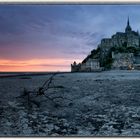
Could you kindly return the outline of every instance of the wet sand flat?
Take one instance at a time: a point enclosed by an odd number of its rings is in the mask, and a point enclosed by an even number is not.
[[[0,101],[1,105],[0,110],[0,119],[1,123],[0,130],[0,136],[140,136],[140,71],[135,71],[111,70],[113,71],[108,71],[92,73],[62,73],[55,75],[53,81],[52,79],[51,88],[44,94],[50,97],[55,98],[53,102],[44,96],[30,97],[41,105],[38,107],[34,104],[30,107],[28,106],[26,98],[19,98],[20,95],[23,94],[24,88],[30,90],[36,89],[42,85],[51,75],[29,76],[23,76],[4,78],[0,78]]]

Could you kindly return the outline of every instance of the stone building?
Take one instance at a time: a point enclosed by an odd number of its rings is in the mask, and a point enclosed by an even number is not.
[[[139,66],[140,64],[140,36],[138,32],[133,31],[131,27],[129,21],[129,17],[127,23],[125,30],[125,32],[116,32],[116,34],[112,35],[111,38],[103,38],[98,46],[96,50],[91,51],[91,54],[84,59],[80,64],[74,66],[74,64],[71,65],[72,71],[75,71],[76,68],[78,72],[79,71],[89,71],[100,70],[106,68],[120,69],[124,67],[136,66],[135,68]]]
[[[81,66],[81,71],[96,71],[100,69],[100,64],[98,59],[94,59],[90,58],[85,62],[87,63],[83,63]]]
[[[75,63],[71,64],[71,70],[72,72],[76,72],[80,71],[81,67],[81,66],[80,62],[78,65],[75,61],[73,62]]]
[[[140,48],[140,38],[139,33],[132,30],[129,23],[129,19],[128,18],[126,29],[125,27],[125,32],[117,32],[116,34],[112,35],[113,36],[109,39],[102,39],[100,44],[99,45],[101,51],[100,58],[101,66],[104,66],[104,61],[106,61],[106,57],[110,54],[108,53],[111,53],[112,49],[117,49],[125,47],[126,48],[132,47],[136,48]]]

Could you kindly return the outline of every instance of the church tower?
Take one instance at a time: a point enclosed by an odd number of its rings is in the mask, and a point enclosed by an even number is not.
[[[131,31],[132,31],[132,30],[129,23],[129,16],[128,18],[127,25],[125,29],[126,34],[127,33]]]

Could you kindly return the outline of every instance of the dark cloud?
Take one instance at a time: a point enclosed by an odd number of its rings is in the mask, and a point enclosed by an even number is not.
[[[23,59],[46,58],[72,58],[74,57],[81,58],[85,56],[93,49],[96,48],[102,38],[109,37],[117,31],[124,31],[125,26],[128,15],[130,16],[130,22],[135,29],[139,29],[140,18],[139,20],[140,6],[138,5],[0,5],[0,58],[9,59]]]

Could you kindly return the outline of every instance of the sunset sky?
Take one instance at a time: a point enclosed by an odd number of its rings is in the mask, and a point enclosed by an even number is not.
[[[70,71],[70,65],[74,60],[78,62],[82,61],[90,52],[92,49],[96,48],[102,38],[111,37],[111,35],[119,31],[125,31],[126,23],[128,16],[130,17],[130,24],[133,30],[140,30],[140,5],[0,5],[0,71]]]

